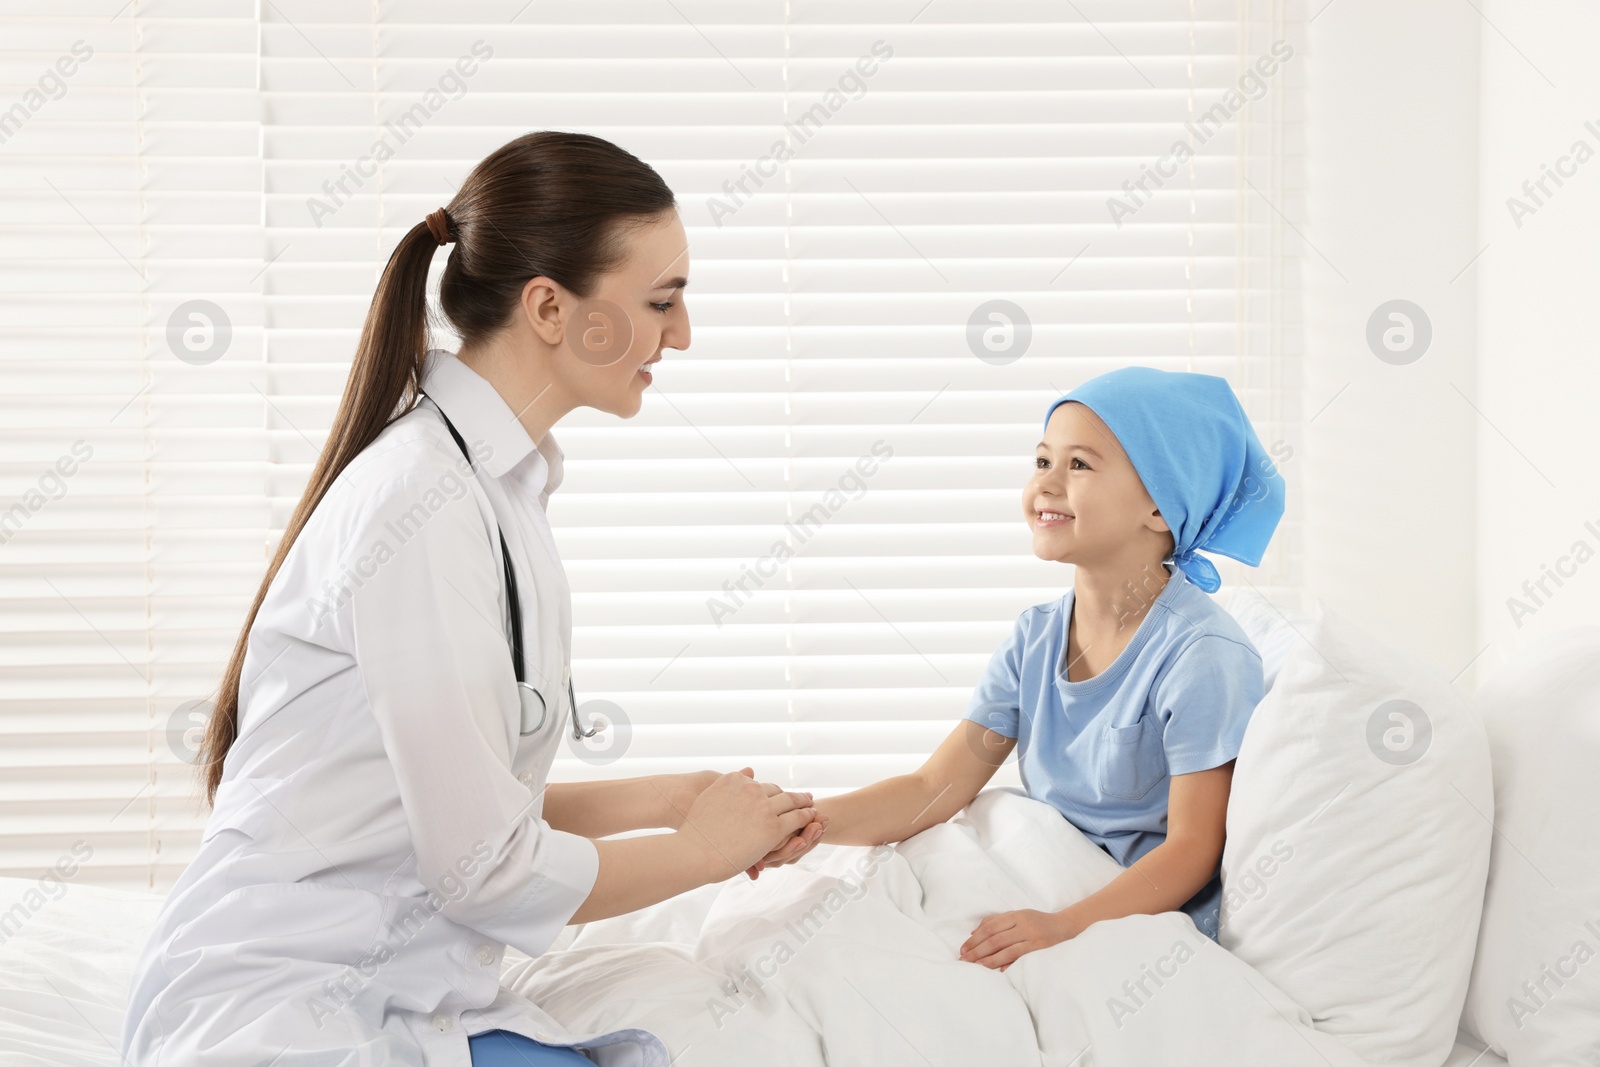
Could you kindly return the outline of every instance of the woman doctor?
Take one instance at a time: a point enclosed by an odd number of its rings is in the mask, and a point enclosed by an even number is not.
[[[570,595],[544,509],[562,477],[562,455],[550,427],[579,405],[631,418],[664,348],[688,348],[687,245],[672,193],[651,166],[595,136],[545,131],[517,138],[479,163],[451,202],[401,238],[378,286],[329,438],[272,561],[222,682],[200,763],[213,807],[196,857],[172,890],[134,974],[121,1045],[130,1065],[424,1065],[601,1063],[610,1067],[668,1067],[665,1045],[643,1029],[577,1034],[498,982],[505,946],[539,957],[568,925],[619,915],[760,866],[794,860],[822,835],[811,797],[758,782],[745,771],[547,785],[554,753],[579,720],[569,700]],[[434,251],[454,241],[440,284],[440,305],[461,339],[460,354],[426,349],[425,285]],[[671,832],[597,841],[634,828],[668,828]]]

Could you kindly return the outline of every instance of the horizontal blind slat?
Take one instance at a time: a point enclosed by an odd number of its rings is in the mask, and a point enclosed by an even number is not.
[[[1045,401],[1082,380],[1128,362],[1228,376],[1267,441],[1292,438],[1299,419],[1291,261],[1281,242],[1282,184],[1298,181],[1298,58],[1267,78],[1259,106],[1229,98],[1279,28],[1221,0],[1059,4],[1032,0],[987,5],[686,0],[674,11],[640,0],[526,9],[511,23],[503,2],[394,0],[292,5],[67,2],[42,15],[0,2],[2,99],[15,99],[80,38],[95,53],[4,142],[13,178],[0,198],[0,443],[0,734],[8,770],[0,789],[0,874],[28,875],[88,839],[94,882],[167,888],[181,871],[203,820],[180,744],[188,714],[213,691],[264,568],[328,435],[360,327],[389,250],[487,153],[536,123],[606,136],[655,165],[676,193],[692,247],[694,346],[667,354],[639,416],[625,422],[580,409],[559,426],[567,478],[549,507],[573,590],[575,676],[581,700],[615,701],[635,730],[627,758],[599,767],[562,750],[555,781],[754,764],[764,776],[824,794],[915,768],[958,720],[990,655],[1022,608],[1061,596],[1071,570],[1033,558],[1020,517],[1020,492]],[[1006,366],[983,362],[968,339],[969,318],[996,296],[1023,307],[1032,331],[1027,354]],[[1301,517],[1290,511],[1262,573],[1218,559],[1225,581],[1246,577],[1270,592],[1295,581]],[[215,305],[230,331],[226,355],[212,362],[180,350],[194,300]],[[1119,223],[1107,203],[1189,139],[1199,151]],[[992,784],[1018,784],[1014,757]]]

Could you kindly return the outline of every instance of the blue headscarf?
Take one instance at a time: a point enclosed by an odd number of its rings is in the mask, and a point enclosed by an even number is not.
[[[1213,563],[1196,553],[1201,549],[1257,566],[1285,509],[1285,485],[1227,381],[1220,377],[1135,366],[1122,368],[1090,379],[1050,405],[1044,423],[1059,405],[1070,400],[1083,403],[1106,424],[1123,448],[1174,537],[1172,560],[1198,587],[1212,594],[1220,588],[1220,577]]]

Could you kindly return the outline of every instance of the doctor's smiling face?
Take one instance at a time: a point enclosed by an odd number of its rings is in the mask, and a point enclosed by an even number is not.
[[[600,276],[594,292],[578,299],[569,293],[563,332],[564,354],[573,358],[556,361],[557,373],[577,403],[627,418],[639,412],[643,392],[652,382],[653,368],[667,348],[685,350],[690,344],[690,325],[683,292],[688,284],[689,255],[686,234],[676,210],[618,231],[618,239],[625,249],[619,267]]]
[[[1022,491],[1022,509],[1032,532],[1033,549],[1038,558],[1091,567],[1116,565],[1127,560],[1147,558],[1172,548],[1169,529],[1131,462],[1105,423],[1085,405],[1071,401],[1058,405],[1051,414],[1034,458],[1034,472]]]
[[[588,295],[582,295],[541,274],[523,284],[519,311],[492,347],[508,353],[497,360],[495,377],[509,376],[510,403],[536,440],[556,421],[575,407],[590,407],[628,419],[640,410],[643,392],[651,385],[654,366],[668,349],[686,349],[690,342],[690,325],[683,292],[688,283],[689,254],[685,232],[676,210],[619,223],[612,236],[617,252],[614,267],[598,275]],[[473,365],[479,354],[463,351],[462,358]]]

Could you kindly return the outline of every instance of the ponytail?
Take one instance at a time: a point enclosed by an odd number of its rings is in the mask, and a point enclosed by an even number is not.
[[[612,143],[589,135],[544,131],[517,138],[478,163],[448,207],[435,212],[403,235],[387,263],[366,316],[347,383],[326,442],[251,605],[221,681],[218,698],[206,728],[198,766],[208,804],[213,804],[227,754],[237,736],[240,686],[249,633],[273,581],[296,538],[342,471],[396,418],[410,410],[418,398],[428,344],[426,287],[434,252],[448,240],[456,240],[440,282],[440,306],[465,345],[475,346],[510,323],[526,281],[543,273],[583,298],[591,294],[600,276],[621,262],[623,227],[675,208],[674,196],[654,169]]]

